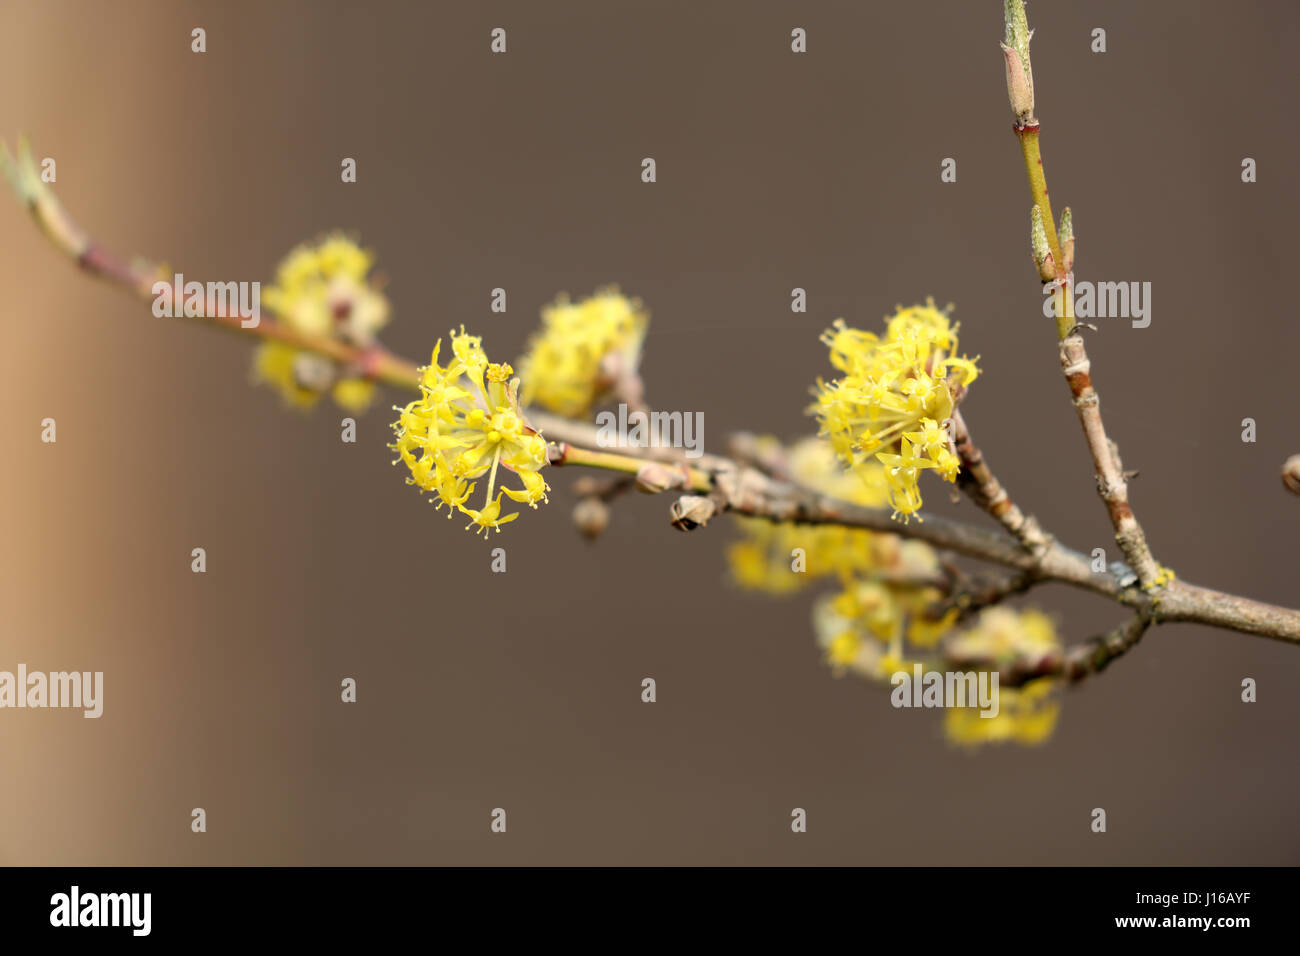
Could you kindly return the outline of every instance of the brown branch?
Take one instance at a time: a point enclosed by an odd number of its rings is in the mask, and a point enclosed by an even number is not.
[[[1098,493],[1105,505],[1122,552],[1144,586],[1152,586],[1160,576],[1160,569],[1152,554],[1142,529],[1134,515],[1128,500],[1127,481],[1115,446],[1107,436],[1100,412],[1099,398],[1091,381],[1090,364],[1082,337],[1076,327],[1060,344],[1060,359],[1087,442],[1095,469]]]
[[[1138,576],[1123,564],[1116,563],[1103,572],[1091,572],[1089,558],[1054,541],[1038,556],[1004,533],[980,528],[935,515],[921,515],[908,525],[894,521],[889,511],[853,505],[769,476],[723,456],[704,455],[683,467],[679,449],[629,448],[622,454],[588,451],[571,453],[564,445],[599,447],[595,426],[528,409],[527,419],[552,442],[551,464],[582,464],[635,474],[642,490],[693,489],[697,492],[674,504],[674,517],[683,527],[698,526],[725,510],[770,520],[861,528],[924,541],[941,550],[996,564],[1027,574],[1027,585],[1060,581],[1126,605],[1153,622],[1182,621],[1208,624],[1300,644],[1300,613],[1174,581],[1153,595],[1131,585]],[[54,245],[93,275],[124,287],[146,300],[153,293],[143,279],[158,270],[142,265],[129,266],[96,244],[65,214],[49,190],[40,181],[25,149],[17,166],[6,150],[0,149],[0,162],[18,194]],[[300,335],[266,317],[256,327],[242,328],[239,323],[211,321],[212,325],[260,338],[275,338],[355,368],[372,380],[407,389],[419,388],[419,366],[380,347],[362,348],[334,339]]]
[[[945,658],[946,665],[957,670],[973,668],[983,670],[998,671],[1000,686],[1016,687],[1043,677],[1056,677],[1075,683],[1102,672],[1112,661],[1126,653],[1136,645],[1151,624],[1151,620],[1144,614],[1136,614],[1123,624],[1106,633],[1048,654],[1029,655],[1010,661],[997,661],[984,657],[958,654],[950,651]]]
[[[973,501],[987,512],[1020,542],[1025,549],[1036,556],[1044,555],[1051,544],[1051,540],[1034,517],[1025,515],[1014,502],[988,466],[980,449],[975,445],[961,412],[954,409],[951,419],[953,445],[961,465],[957,478],[957,484]]]
[[[946,597],[927,610],[925,617],[930,620],[940,620],[953,609],[960,611],[958,621],[964,620],[984,609],[1002,602],[1007,598],[1027,591],[1040,581],[1032,571],[1023,571],[994,577],[990,576],[972,579],[964,577],[955,580],[950,574],[947,578]]]
[[[1099,573],[1091,570],[1091,558],[1054,541],[1041,556],[1032,555],[1008,535],[931,514],[914,523],[900,524],[887,510],[861,507],[788,483],[776,481],[756,470],[733,465],[713,476],[729,510],[749,516],[799,524],[830,524],[885,532],[923,541],[939,549],[1025,572],[1032,579],[1025,586],[1047,582],[1064,583],[1108,598],[1155,622],[1176,621],[1203,623],[1300,644],[1300,612],[1175,581],[1153,593],[1136,586],[1136,573],[1120,562]]]
[[[1059,673],[1071,682],[1077,682],[1104,670],[1112,661],[1126,653],[1136,645],[1151,624],[1150,620],[1143,615],[1137,615],[1109,632],[1068,648],[1062,659]]]
[[[1118,544],[1143,587],[1152,588],[1163,582],[1162,570],[1154,558],[1129,503],[1126,480],[1113,443],[1108,439],[1101,417],[1099,399],[1092,383],[1090,362],[1074,316],[1072,291],[1075,239],[1071,222],[1066,242],[1062,244],[1052,213],[1041,153],[1039,120],[1032,114],[1035,96],[1028,45],[1032,33],[1025,22],[1023,4],[1007,5],[1008,35],[1017,36],[1024,46],[1015,59],[1004,44],[1008,68],[1008,87],[1017,121],[1013,128],[1017,135],[1033,202],[1037,210],[1032,246],[1040,275],[1054,275],[1055,297],[1060,360],[1093,461],[1099,494],[1107,509]],[[1025,75],[1021,76],[1014,69],[1018,63]],[[1042,233],[1037,235],[1037,224],[1041,222]]]

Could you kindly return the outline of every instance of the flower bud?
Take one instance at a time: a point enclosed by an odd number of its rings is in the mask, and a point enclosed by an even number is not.
[[[1061,215],[1059,231],[1059,240],[1061,247],[1063,262],[1063,272],[1072,273],[1074,266],[1074,256],[1075,242],[1072,223],[1072,213],[1070,207],[1065,207]]]
[[[1300,453],[1288,458],[1282,467],[1282,477],[1284,485],[1293,493],[1300,494]]]
[[[1019,122],[1026,124],[1032,120],[1035,106],[1032,71],[1029,53],[1029,42],[1033,33],[1028,29],[1023,0],[1005,0],[1005,17],[1006,29],[1005,38],[1001,45],[1006,61],[1006,76],[1010,105]]]
[[[293,377],[298,387],[315,391],[324,391],[332,385],[335,378],[335,367],[331,361],[321,356],[306,352],[300,352],[293,360]]]
[[[594,540],[602,534],[608,526],[610,518],[610,509],[602,500],[596,497],[587,497],[579,500],[574,507],[572,515],[573,520],[580,533],[589,540]]]
[[[697,495],[683,495],[674,502],[670,509],[671,523],[677,530],[688,531],[705,526],[717,511],[717,504],[710,497]]]
[[[637,489],[648,494],[657,494],[671,489],[680,488],[685,485],[686,476],[680,470],[661,463],[651,463],[644,466],[637,472],[635,481]]]
[[[1031,247],[1034,261],[1041,279],[1046,282],[1055,279],[1055,263],[1051,252],[1040,208],[1036,203],[1031,210]]]

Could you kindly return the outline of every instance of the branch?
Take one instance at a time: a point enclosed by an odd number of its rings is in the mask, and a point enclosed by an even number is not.
[[[677,449],[635,448],[621,454],[590,450],[598,444],[596,427],[529,408],[525,417],[551,441],[551,464],[590,467],[636,476],[637,486],[646,491],[693,490],[674,503],[674,520],[682,527],[700,527],[713,515],[728,511],[774,521],[832,525],[878,531],[923,541],[939,549],[1025,573],[1025,587],[1044,582],[1061,582],[1118,602],[1153,622],[1176,621],[1202,623],[1300,644],[1300,613],[1176,581],[1153,594],[1132,586],[1139,578],[1130,567],[1117,562],[1103,572],[1092,572],[1089,558],[1052,540],[1038,555],[1004,532],[980,528],[937,515],[919,515],[914,523],[900,524],[889,511],[857,506],[775,478],[724,456],[704,455],[685,466]],[[0,162],[18,194],[56,247],[92,274],[149,300],[153,292],[143,279],[158,270],[142,265],[129,266],[90,239],[66,214],[39,178],[24,147],[17,165],[6,149],[0,148]],[[362,349],[338,340],[300,335],[266,317],[253,328],[205,316],[201,321],[258,338],[275,338],[356,368],[360,376],[401,388],[417,390],[421,374],[417,365],[378,346]],[[975,478],[978,487],[988,491],[991,474]]]
[[[1131,567],[1116,563],[1103,572],[1093,572],[1089,557],[1053,541],[1041,556],[1035,556],[1006,534],[979,528],[937,515],[928,515],[913,523],[901,524],[886,510],[857,506],[790,483],[777,481],[752,468],[731,465],[733,470],[715,473],[715,482],[728,510],[748,516],[798,524],[827,524],[885,532],[923,541],[939,549],[1025,572],[1031,580],[1025,585],[1049,582],[1063,583],[1100,595],[1130,608],[1154,622],[1179,621],[1202,623],[1300,644],[1300,612],[1173,581],[1153,593],[1134,585],[1139,582]]]
[[[951,418],[953,444],[961,466],[957,479],[958,486],[977,504],[997,520],[1032,554],[1040,557],[1050,546],[1051,540],[1034,517],[1024,515],[989,468],[982,453],[974,443],[960,410],[954,410]]]
[[[1075,330],[1060,342],[1060,359],[1094,464],[1098,493],[1107,509],[1119,546],[1144,587],[1152,587],[1160,581],[1162,574],[1128,501],[1126,476],[1119,458],[1117,446],[1108,438],[1101,416],[1098,396],[1091,380],[1091,365],[1081,335]]]
[[[986,608],[1000,603],[1007,598],[1027,591],[1039,582],[1033,572],[1015,572],[999,576],[970,579],[952,564],[945,566],[946,594],[945,600],[936,602],[925,614],[926,619],[935,621],[942,620],[952,609],[959,611],[958,621],[964,620]]]
[[[1091,380],[1091,366],[1074,315],[1072,290],[1075,243],[1069,209],[1062,217],[1062,231],[1068,231],[1064,243],[1053,219],[1039,142],[1040,125],[1033,113],[1034,100],[1032,70],[1029,58],[1029,36],[1022,1],[1007,3],[1007,29],[1014,48],[1002,45],[1008,61],[1008,86],[1017,120],[1015,128],[1036,213],[1032,216],[1034,257],[1040,274],[1054,290],[1061,365],[1093,460],[1099,495],[1106,506],[1119,546],[1143,587],[1150,588],[1163,584],[1168,575],[1155,560],[1128,501],[1127,482],[1114,444],[1108,439],[1100,411],[1099,398]],[[1013,62],[1023,69],[1025,83],[1018,83]]]
[[[1072,683],[1076,683],[1090,676],[1101,673],[1111,662],[1135,646],[1152,623],[1144,614],[1138,614],[1111,631],[1046,655],[1026,657],[1008,662],[951,652],[945,658],[947,665],[958,670],[973,668],[999,672],[999,684],[1006,686],[1015,687],[1043,677],[1062,678]]]

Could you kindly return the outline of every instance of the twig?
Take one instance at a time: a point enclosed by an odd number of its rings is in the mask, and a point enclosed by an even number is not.
[[[1076,330],[1060,342],[1060,359],[1087,442],[1095,468],[1098,493],[1106,507],[1120,548],[1142,584],[1148,587],[1156,583],[1162,571],[1153,556],[1142,529],[1134,515],[1128,500],[1127,481],[1114,445],[1107,436],[1100,413],[1099,398],[1091,381],[1090,364],[1082,338]]]
[[[1157,564],[1146,541],[1145,535],[1129,504],[1126,479],[1112,443],[1108,439],[1100,412],[1099,399],[1091,379],[1091,366],[1074,317],[1072,288],[1073,280],[1074,240],[1072,228],[1069,242],[1063,245],[1053,218],[1039,143],[1040,125],[1033,113],[1033,82],[1028,60],[1028,37],[1022,4],[1008,4],[1008,35],[1017,27],[1023,40],[1023,62],[1029,89],[1027,101],[1018,102],[1013,94],[1012,108],[1019,115],[1015,126],[1033,202],[1038,211],[1046,243],[1046,249],[1034,251],[1041,274],[1053,274],[1060,361],[1093,460],[1099,495],[1106,506],[1119,546],[1144,588],[1163,583],[1162,568]],[[1018,25],[1011,22],[1018,15]]]
[[[1137,644],[1151,623],[1144,615],[1136,615],[1123,624],[1104,634],[1068,648],[1061,663],[1059,673],[1072,682],[1078,682],[1086,677],[1100,673],[1114,660],[1126,653]]]
[[[598,444],[596,427],[529,408],[526,418],[553,443],[550,460],[556,465],[582,465],[637,476],[640,487],[648,464],[682,476],[658,490],[689,487],[697,493],[674,511],[685,527],[710,508],[709,517],[726,510],[769,520],[863,528],[921,540],[939,549],[1028,573],[1031,584],[1054,581],[1078,587],[1125,605],[1156,623],[1167,621],[1197,622],[1300,644],[1300,612],[1173,581],[1154,595],[1129,586],[1135,572],[1118,563],[1104,572],[1092,572],[1089,558],[1054,541],[1038,557],[1010,536],[935,515],[920,515],[913,523],[899,524],[888,510],[859,507],[774,478],[726,457],[705,454],[684,467],[675,449],[635,448],[620,454],[588,450]],[[157,271],[145,266],[128,266],[97,244],[69,219],[36,175],[34,184],[17,168],[6,150],[0,150],[0,161],[18,193],[55,246],[95,276],[122,286],[143,299],[153,294],[143,279]],[[248,328],[206,317],[215,326],[262,338],[275,338],[354,367],[366,378],[407,389],[419,388],[419,366],[378,346],[362,349],[336,339],[300,335],[266,317],[256,326]]]
[[[957,476],[957,484],[972,500],[998,521],[1032,554],[1040,557],[1050,546],[1051,540],[1033,516],[1026,516],[1014,502],[988,466],[981,451],[974,443],[960,410],[954,410],[951,417],[953,445],[962,467]]]
[[[1090,557],[1053,542],[1041,557],[1036,557],[1007,535],[931,514],[906,526],[892,519],[890,511],[859,506],[769,478],[755,469],[738,469],[734,472],[715,476],[731,510],[741,514],[782,522],[837,525],[885,532],[924,541],[939,549],[1029,573],[1035,583],[1053,581],[1068,584],[1106,597],[1149,617],[1154,622],[1190,620],[1300,644],[1300,612],[1242,598],[1225,595],[1176,580],[1154,593],[1130,585],[1135,573],[1126,565],[1113,565],[1105,572],[1092,572]]]
[[[983,656],[959,653],[948,646],[944,665],[956,670],[972,668],[999,672],[999,685],[1016,688],[1039,678],[1056,677],[1075,683],[1102,672],[1110,663],[1136,645],[1152,622],[1146,615],[1139,613],[1111,631],[1051,653],[1041,654],[1028,653],[1012,660],[996,660]]]
[[[1025,592],[1041,581],[1033,572],[1025,571],[1001,576],[971,579],[964,576],[955,580],[950,574],[947,580],[947,597],[926,611],[926,618],[930,620],[940,620],[953,609],[960,611],[958,621],[966,619],[987,607],[1000,603],[1008,597]]]

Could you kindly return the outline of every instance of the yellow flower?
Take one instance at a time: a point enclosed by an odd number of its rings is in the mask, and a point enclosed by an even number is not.
[[[741,539],[732,543],[727,550],[727,558],[733,580],[743,588],[777,594],[795,593],[820,574],[821,566],[815,561],[802,573],[794,570],[794,549],[808,546],[811,536],[800,537],[795,526],[774,523],[758,518],[736,517],[736,523],[742,534]]]
[[[262,300],[287,325],[301,334],[339,338],[362,347],[372,344],[379,329],[388,322],[389,302],[367,275],[373,263],[373,255],[342,235],[334,234],[314,246],[304,244],[295,248],[278,267],[275,284],[263,291]]]
[[[931,648],[952,625],[957,612],[950,612],[940,621],[927,621],[923,613],[939,596],[938,589],[898,587],[880,581],[849,581],[838,593],[820,598],[814,606],[813,621],[818,644],[826,651],[828,661],[837,673],[849,668],[871,679],[887,679],[898,669],[909,669],[912,661],[908,648]]]
[[[883,553],[892,560],[898,548],[894,536],[845,527],[776,523],[756,518],[736,517],[742,537],[728,548],[727,557],[734,581],[742,587],[777,594],[796,592],[812,581],[832,574],[845,578],[884,564]],[[857,474],[846,471],[824,440],[809,436],[788,449],[788,463],[792,477],[801,484],[830,496],[865,506],[877,507],[886,503],[888,492],[880,466],[863,467]],[[795,570],[795,549],[800,549],[802,571]]]
[[[277,269],[275,283],[263,291],[262,300],[284,325],[301,335],[340,340],[362,348],[374,344],[378,330],[389,320],[389,301],[367,277],[374,257],[344,235],[330,235],[316,245],[303,244],[293,249]],[[311,408],[328,389],[341,407],[356,412],[365,411],[373,397],[374,384],[359,378],[338,378],[339,370],[329,360],[282,343],[268,342],[259,347],[254,360],[256,378],[275,387],[291,405]]]
[[[519,361],[523,384],[522,400],[525,406],[537,405],[569,418],[580,418],[588,412],[619,373],[635,373],[639,364],[641,347],[648,323],[648,315],[639,300],[630,300],[619,294],[615,288],[607,288],[578,303],[573,303],[563,296],[542,310],[542,327],[531,339],[527,353]]]
[[[269,341],[261,344],[255,351],[253,374],[255,380],[269,385],[278,391],[289,406],[307,410],[314,406],[324,393],[303,383],[311,376],[301,375],[299,369],[305,364],[311,364],[316,357],[281,342]]]
[[[882,507],[889,500],[889,486],[883,468],[868,462],[859,468],[849,470],[824,438],[813,436],[801,440],[791,447],[789,454],[789,464],[791,475],[798,483],[829,496],[866,507]]]
[[[829,383],[820,380],[814,390],[816,401],[809,410],[818,417],[822,432],[845,465],[856,471],[873,461],[883,466],[890,504],[904,521],[922,507],[918,477],[929,469],[952,482],[960,469],[945,426],[953,411],[952,382],[969,385],[979,373],[973,361],[957,355],[957,326],[929,300],[926,305],[900,309],[888,320],[884,337],[848,327],[841,318],[823,334],[822,341],[829,347],[831,364],[843,374]]]
[[[869,678],[878,678],[881,662],[885,654],[884,646],[877,640],[866,638],[853,619],[845,614],[843,604],[830,597],[826,596],[818,599],[813,608],[814,633],[834,674],[838,677],[851,670]]]
[[[467,335],[463,329],[450,335],[453,357],[445,369],[438,362],[441,340],[435,345],[430,364],[421,371],[421,397],[400,410],[400,419],[392,425],[397,435],[393,448],[412,473],[407,482],[435,495],[438,508],[443,504],[470,517],[469,527],[485,534],[518,517],[518,512],[502,516],[502,496],[535,508],[549,489],[539,471],[547,464],[547,441],[524,421],[517,398],[518,381],[509,365],[489,363],[478,336]],[[476,510],[464,505],[476,487],[474,480],[486,474],[489,480],[484,505]],[[504,468],[518,477],[521,488],[497,486],[498,470]]]
[[[793,593],[813,581],[831,575],[847,578],[882,565],[881,553],[887,549],[886,540],[893,536],[876,534],[870,531],[830,526],[817,526],[776,523],[762,519],[737,516],[735,521],[743,536],[729,546],[727,556],[733,579],[742,587],[777,594]],[[804,553],[796,556],[796,548]]]
[[[886,682],[898,671],[910,671],[914,662],[905,656],[900,632],[895,629],[891,638],[883,641],[879,635],[864,632],[859,621],[852,616],[857,609],[840,599],[824,597],[814,605],[814,628],[817,639],[835,676],[840,677],[850,670],[870,680]],[[886,591],[874,596],[882,602],[871,609],[878,625],[886,625],[890,612],[886,606],[890,599]]]
[[[900,539],[897,535],[836,526],[787,524],[737,517],[742,537],[727,550],[732,578],[743,587],[779,594],[791,593],[822,577],[836,576],[842,590],[822,602],[814,618],[819,641],[832,664],[842,669],[850,659],[857,662],[851,669],[874,675],[883,659],[871,642],[905,641],[920,648],[931,648],[949,631],[958,613],[955,608],[936,621],[928,614],[943,594],[923,579],[940,574],[940,563],[934,550],[923,542]],[[762,438],[760,444],[771,458],[783,460],[793,481],[825,495],[868,507],[881,507],[891,495],[883,464],[868,460],[849,472],[824,439],[814,437],[798,441],[783,457]],[[802,549],[802,572],[795,570],[795,549]],[[827,624],[827,614],[834,616],[835,624]]]
[[[1031,609],[1019,611],[1003,607],[993,607],[982,611],[974,627],[948,641],[946,651],[951,660],[979,662],[981,669],[1005,670],[1014,665],[1031,670],[1041,662],[1060,653],[1062,646],[1051,620],[1041,612]],[[980,717],[978,709],[960,708],[949,711],[945,723],[945,735],[954,742],[966,745],[1011,741],[1024,744],[1039,743],[1051,735],[1059,715],[1060,703],[1050,694],[1061,682],[1058,678],[1046,677],[1031,681],[1019,688],[999,687],[999,713],[993,718]]]
[[[1046,740],[1053,733],[1060,711],[1060,701],[1051,695],[1061,681],[1050,677],[1033,680],[1019,688],[998,688],[998,713],[992,717],[982,717],[979,707],[951,708],[945,715],[944,734],[952,743],[972,747],[990,743],[1012,742],[1027,745],[1037,744]]]
[[[335,383],[331,393],[336,403],[346,410],[358,413],[364,412],[369,406],[374,397],[375,387],[373,382],[364,379],[350,378],[344,378]]]
[[[948,641],[947,648],[948,655],[959,661],[977,661],[991,668],[1004,668],[1014,663],[1031,669],[1045,659],[1061,652],[1061,643],[1050,618],[1037,610],[1029,609],[1019,611],[1005,607],[990,607],[981,612],[975,626]]]

